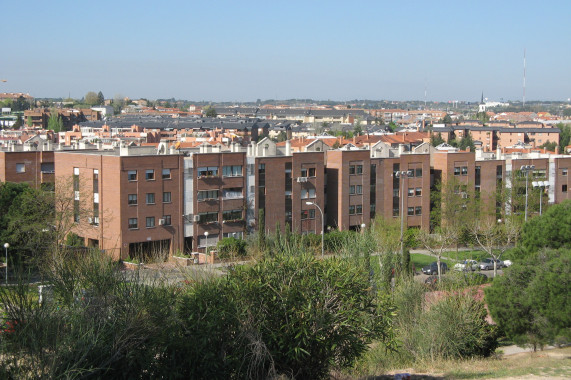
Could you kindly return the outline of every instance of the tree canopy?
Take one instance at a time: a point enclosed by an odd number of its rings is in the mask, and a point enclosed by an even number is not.
[[[521,245],[526,252],[534,252],[542,248],[563,248],[561,247],[571,248],[571,200],[567,200],[559,204],[549,207],[545,213],[541,216],[537,216],[531,219],[524,225],[522,234]]]

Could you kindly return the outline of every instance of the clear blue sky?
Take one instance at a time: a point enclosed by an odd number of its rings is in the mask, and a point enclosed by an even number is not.
[[[258,98],[306,98],[339,100],[360,99],[423,100],[426,83],[428,100],[478,100],[482,91],[490,99],[522,99],[523,51],[527,51],[527,100],[562,100],[571,97],[571,1],[346,1],[132,1],[43,1],[6,1],[2,3],[0,78],[9,81],[0,85],[0,92],[28,92],[35,97],[82,97],[89,91],[102,91],[107,99],[119,94],[133,98],[168,98],[221,101],[254,101]]]

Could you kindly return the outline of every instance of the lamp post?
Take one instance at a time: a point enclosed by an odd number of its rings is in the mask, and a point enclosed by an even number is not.
[[[208,256],[208,239],[209,233],[210,232],[206,231],[205,230],[204,235],[206,237],[206,241],[205,258],[205,264],[207,264]]]
[[[412,171],[397,171],[393,174],[398,178],[402,178],[402,182],[403,186],[402,185],[401,200],[401,225],[400,238],[401,252],[401,256],[404,256],[404,220],[405,214],[404,210],[405,188],[405,179],[412,175]]]
[[[526,186],[525,191],[526,189],[525,196],[525,214],[524,218],[525,222],[527,222],[528,208],[528,188],[529,172],[536,168],[535,167],[534,165],[522,165],[520,169],[520,170],[525,172],[526,174]]]
[[[5,278],[6,286],[8,283],[8,253],[9,243],[5,243],[4,245],[5,251],[5,266],[6,264],[5,271]]]
[[[540,190],[540,195],[539,214],[541,217],[542,213],[542,197],[544,190],[545,189],[549,187],[549,182],[547,181],[533,181],[532,184],[533,187],[538,187]]]
[[[319,211],[321,215],[321,255],[323,259],[324,257],[324,216],[323,212],[319,206],[315,203],[314,202],[306,201],[306,205],[312,205],[316,207]]]

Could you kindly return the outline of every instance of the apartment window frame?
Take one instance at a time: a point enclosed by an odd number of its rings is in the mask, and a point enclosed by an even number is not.
[[[407,207],[407,216],[414,216],[415,208],[413,207]]]
[[[461,167],[456,167],[455,165],[454,170],[454,176],[460,176],[461,172]]]
[[[25,163],[16,163],[16,172],[17,174],[21,174],[26,172],[26,167]]]
[[[146,193],[145,196],[145,203],[148,205],[152,205],[156,204],[156,200],[155,193]]]
[[[220,194],[218,189],[214,189],[210,190],[201,190],[197,192],[197,201],[200,202],[218,200]]]
[[[145,172],[145,180],[150,181],[154,181],[155,179],[155,170],[153,169],[146,169]]]
[[[316,168],[314,167],[310,167],[312,168],[308,168],[308,177],[316,177]]]
[[[362,204],[357,204],[359,205],[355,205],[355,214],[358,215],[362,215],[363,213],[363,208]]]
[[[172,225],[172,219],[171,215],[163,215],[162,219],[164,220],[163,225],[168,226]]]
[[[568,191],[568,186],[567,184],[563,184],[561,189],[563,193],[567,193]]]
[[[356,210],[355,205],[349,205],[349,215],[355,215]]]
[[[198,167],[197,172],[197,176],[198,178],[207,177],[205,178],[212,177],[218,177],[219,169],[217,166],[205,166],[203,167]]]
[[[416,168],[415,171],[415,177],[422,177],[423,173],[423,169],[421,168]]]
[[[172,193],[170,192],[163,192],[163,198],[162,196],[163,202],[164,203],[172,203]]]
[[[243,166],[241,165],[224,165],[222,169],[222,173],[223,177],[242,177],[243,175]]]
[[[128,170],[127,173],[127,178],[129,182],[132,182],[137,181],[137,170]]]
[[[128,229],[132,230],[137,229],[138,229],[138,218],[129,218],[128,221]]]
[[[407,195],[409,197],[414,197],[415,195],[415,188],[408,188]]]
[[[146,217],[146,228],[155,228],[156,226],[155,217],[153,216],[149,217]]]
[[[165,180],[170,180],[172,178],[171,175],[171,169],[169,168],[163,168],[162,171],[162,179]]]
[[[461,169],[461,175],[463,176],[467,176],[468,174],[468,167],[466,166],[462,166]]]
[[[422,214],[422,206],[415,206],[415,216],[421,216]]]
[[[415,190],[415,196],[419,197],[422,196],[422,188],[420,187],[416,187]]]
[[[561,175],[564,176],[568,176],[568,168],[562,168],[561,171]]]
[[[134,206],[138,205],[138,195],[136,194],[128,194],[128,205],[130,206]]]

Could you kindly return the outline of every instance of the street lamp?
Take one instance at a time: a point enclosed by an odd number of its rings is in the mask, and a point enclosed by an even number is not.
[[[404,179],[402,181],[403,187],[402,185],[401,200],[401,227],[400,236],[401,252],[401,256],[404,256],[404,222],[405,214],[404,210],[405,188],[405,179],[409,177],[413,174],[411,170],[407,171],[395,171],[394,173],[395,177]]]
[[[526,173],[526,179],[525,206],[525,217],[524,215],[525,222],[527,222],[528,206],[528,186],[529,172],[536,168],[535,167],[534,165],[522,165],[520,169],[522,171]]]
[[[204,235],[206,239],[206,243],[205,256],[205,262],[207,265],[208,257],[208,240],[209,232],[205,230]]]
[[[362,223],[360,227],[361,227],[361,233],[364,233],[365,232],[366,224],[364,223]]]
[[[540,217],[542,214],[542,197],[544,190],[545,189],[549,187],[549,182],[547,181],[533,181],[532,184],[533,187],[539,187],[540,191],[540,202],[539,207],[540,205],[539,212]]]
[[[6,264],[5,270],[5,274],[6,276],[5,281],[7,286],[8,282],[8,253],[9,243],[5,243],[4,245],[5,251],[5,266]]]
[[[319,206],[315,203],[314,202],[306,201],[305,204],[308,205],[312,205],[316,207],[319,211],[321,215],[321,255],[323,259],[324,257],[324,216],[323,212]]]

